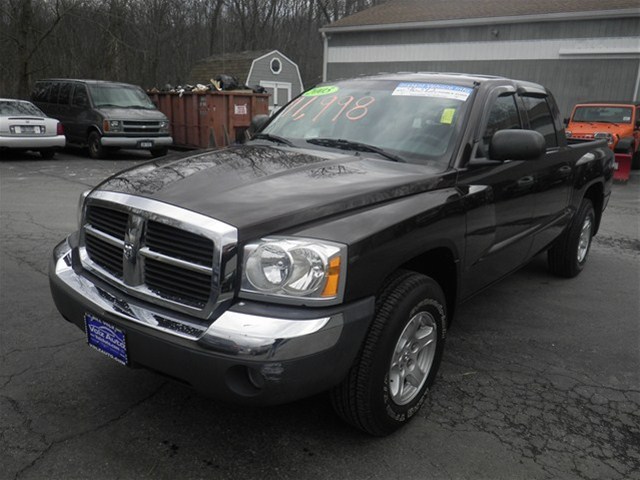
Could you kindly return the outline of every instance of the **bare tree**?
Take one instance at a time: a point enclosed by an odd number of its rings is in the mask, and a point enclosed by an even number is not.
[[[95,78],[126,81],[147,87],[185,81],[192,66],[197,60],[215,53],[249,50],[278,49],[298,63],[306,84],[314,83],[320,79],[322,59],[322,41],[318,30],[321,26],[384,0],[0,0],[0,95],[27,97],[33,80],[48,76]]]

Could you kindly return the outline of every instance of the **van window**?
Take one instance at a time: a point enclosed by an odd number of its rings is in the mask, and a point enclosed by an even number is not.
[[[75,88],[73,96],[72,103],[75,106],[81,107],[85,107],[89,105],[88,96],[86,86],[77,84]]]
[[[129,85],[113,84],[95,84],[89,85],[89,89],[95,108],[108,107],[122,107],[126,108],[157,109],[151,101],[145,92],[139,87]]]
[[[46,100],[50,103],[58,103],[58,96],[59,92],[60,84],[56,82],[55,82],[50,85],[48,99]]]
[[[58,103],[65,105],[68,105],[70,101],[72,88],[74,86],[70,83],[62,83],[60,87],[58,99]]]
[[[557,147],[558,145],[554,123],[554,120],[545,97],[532,96],[528,95],[522,95],[522,97],[529,119],[531,129],[537,131],[543,135],[545,139],[547,148]]]

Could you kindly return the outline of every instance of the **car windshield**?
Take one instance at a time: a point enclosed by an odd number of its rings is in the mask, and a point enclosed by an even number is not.
[[[88,85],[96,108],[105,107],[131,108],[154,109],[156,108],[144,91],[140,88],[135,86],[119,85]]]
[[[377,153],[391,160],[419,163],[438,161],[449,163],[450,153],[457,137],[455,133],[461,124],[467,107],[467,101],[473,91],[472,87],[435,83],[363,79],[322,85],[306,92],[280,111],[261,133],[263,139],[276,138],[284,139],[300,145],[361,151]]]
[[[6,101],[2,100],[0,103],[0,115],[5,116],[32,116],[45,117],[44,113],[31,103],[24,101]]]
[[[572,121],[577,122],[604,123],[631,123],[632,117],[632,108],[628,107],[588,106],[590,107],[577,107],[574,114]]]

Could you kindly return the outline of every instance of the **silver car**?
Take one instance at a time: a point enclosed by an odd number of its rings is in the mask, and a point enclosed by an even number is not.
[[[58,120],[46,116],[43,112],[30,102],[21,100],[0,98],[0,155],[7,151],[23,151],[27,150],[38,151],[43,158],[49,159],[54,157],[56,149],[64,147],[66,143],[62,125]]]

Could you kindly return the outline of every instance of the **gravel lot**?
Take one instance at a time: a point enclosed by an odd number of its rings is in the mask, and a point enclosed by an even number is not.
[[[47,271],[50,254],[55,244],[75,228],[78,194],[111,173],[150,158],[146,153],[122,152],[115,160],[91,161],[79,151],[66,151],[48,162],[30,154],[0,162],[0,479],[141,479],[145,478],[376,479],[640,479],[640,176],[635,174],[627,185],[616,185],[585,271],[575,280],[558,279],[547,274],[545,256],[536,257],[527,267],[461,306],[450,331],[441,371],[426,406],[408,427],[385,439],[369,438],[342,424],[334,415],[325,395],[276,408],[250,409],[214,402],[152,373],[124,368],[87,347],[83,334],[60,317],[49,295]]]

